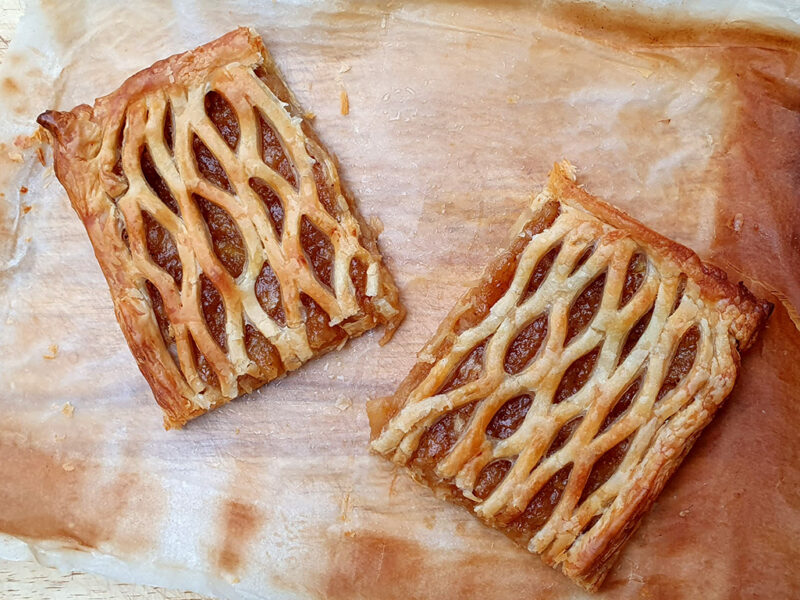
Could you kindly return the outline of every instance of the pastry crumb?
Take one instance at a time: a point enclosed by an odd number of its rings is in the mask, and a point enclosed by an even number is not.
[[[235,435],[239,435],[240,433],[240,428],[237,427],[234,432]]]
[[[24,214],[28,214],[32,209],[33,208],[29,205],[24,205],[22,208],[22,213]]]
[[[19,191],[21,194],[25,194],[29,191],[27,187],[25,186],[21,186],[19,190]]]
[[[75,467],[73,463],[68,462],[63,464],[62,465],[62,469],[67,472],[75,471]]]
[[[688,515],[689,511],[689,509],[684,509],[679,512],[679,516],[682,518],[686,517]]]
[[[384,230],[384,225],[380,218],[375,215],[371,215],[368,219],[368,224],[375,234],[376,236],[381,234]]]
[[[335,402],[335,407],[339,410],[343,412],[351,408],[353,404],[352,399],[345,397],[341,397]]]
[[[341,115],[345,116],[349,114],[349,98],[346,91],[343,87],[340,94],[340,105]]]
[[[74,407],[70,402],[66,402],[62,407],[61,410],[62,414],[70,418],[73,416],[74,412]]]
[[[520,101],[520,96],[517,94],[513,94],[507,97],[507,103],[510,104],[516,104]]]
[[[351,70],[351,66],[344,63],[340,64],[339,73],[345,73]]]
[[[351,496],[349,492],[347,492],[342,499],[340,510],[340,520],[344,522],[348,522],[351,509],[352,505]]]
[[[44,355],[43,354],[43,358],[48,360],[52,360],[56,358],[58,354],[59,348],[57,344],[51,344],[49,347],[49,353]]]
[[[731,224],[731,228],[737,233],[741,231],[743,225],[744,219],[743,215],[740,213],[736,213],[732,220]]]

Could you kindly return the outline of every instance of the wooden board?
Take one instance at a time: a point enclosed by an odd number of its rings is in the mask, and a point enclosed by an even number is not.
[[[484,597],[585,597],[574,585],[459,509],[447,506],[367,451],[366,398],[391,392],[443,315],[506,239],[507,231],[554,161],[566,156],[578,166],[586,187],[742,277],[779,304],[767,334],[746,360],[741,384],[632,540],[604,588],[603,598],[725,596],[733,590],[768,591],[771,597],[790,597],[800,584],[794,540],[800,533],[800,466],[793,398],[800,375],[780,365],[800,347],[800,336],[790,317],[799,299],[796,280],[780,267],[797,258],[790,241],[800,219],[792,204],[798,122],[787,94],[800,78],[792,40],[640,21],[642,30],[608,12],[533,11],[527,5],[434,3],[298,5],[257,3],[131,6],[75,2],[32,3],[20,33],[26,41],[6,57],[1,101],[10,123],[28,123],[43,108],[67,108],[113,89],[129,74],[168,54],[200,44],[242,23],[260,32],[305,108],[316,113],[315,127],[334,154],[364,213],[379,217],[386,227],[380,241],[409,308],[408,319],[391,344],[379,349],[374,333],[177,432],[162,431],[160,413],[121,338],[103,280],[83,231],[49,167],[37,164],[34,149],[4,148],[0,292],[0,370],[4,391],[0,439],[0,532],[29,540],[42,563],[230,597],[308,598]],[[340,114],[341,89],[350,95],[350,115]],[[120,594],[149,593],[142,588],[116,588]]]

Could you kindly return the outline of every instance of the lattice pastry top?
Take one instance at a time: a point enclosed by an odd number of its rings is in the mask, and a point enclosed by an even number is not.
[[[661,236],[577,187],[570,164],[556,164],[545,190],[533,201],[531,214],[508,250],[492,263],[480,283],[460,300],[419,356],[419,361],[394,396],[369,403],[374,450],[407,467],[415,477],[455,502],[470,507],[481,520],[496,527],[590,590],[598,588],[618,551],[733,386],[738,373],[740,352],[750,345],[772,309],[768,303],[759,301],[743,286],[729,283],[724,273],[700,261],[692,251]]]
[[[195,50],[168,58],[131,77],[114,93],[68,112],[49,111],[38,117],[53,141],[55,170],[85,226],[107,280],[119,322],[132,351],[165,414],[166,427],[181,426],[187,420],[302,365],[309,358],[342,345],[349,338],[383,323],[387,340],[405,315],[391,276],[383,264],[372,229],[363,220],[341,186],[335,163],[316,138],[257,34],[241,28]]]

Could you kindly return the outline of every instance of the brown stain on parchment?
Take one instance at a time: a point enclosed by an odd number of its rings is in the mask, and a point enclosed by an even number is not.
[[[151,546],[164,507],[159,500],[161,489],[133,468],[124,468],[109,481],[97,482],[103,470],[103,465],[73,456],[92,456],[94,445],[80,442],[80,453],[72,452],[60,457],[56,451],[46,451],[33,446],[26,434],[0,431],[0,517],[0,532],[27,540],[56,540],[70,547],[87,550],[99,548],[109,541],[120,551],[133,554]]]
[[[332,564],[323,587],[324,596],[330,600],[347,600],[364,597],[381,597],[386,599],[415,597],[416,593],[414,586],[415,576],[424,570],[427,550],[408,540],[371,533],[359,533],[351,537],[345,537],[329,548],[332,558]]]
[[[513,547],[511,541],[492,538],[496,535],[465,538],[461,549],[435,549],[412,540],[368,530],[359,530],[329,540],[326,548],[329,562],[317,596],[329,600],[381,599],[436,598],[440,600],[466,600],[518,598],[520,590],[525,590],[528,598],[567,598],[576,589],[572,583],[555,571],[541,563],[538,558]]]
[[[720,65],[719,89],[714,92],[727,109],[725,133],[708,168],[720,174],[715,235],[709,259],[728,271],[733,280],[743,279],[753,291],[785,306],[796,327],[800,329],[800,255],[800,92],[800,38],[780,30],[744,22],[729,23],[701,22],[673,16],[657,18],[643,11],[612,9],[589,4],[571,2],[553,6],[553,11],[541,16],[544,23],[559,30],[634,53],[675,48],[696,48]]]
[[[41,12],[49,26],[49,33],[54,36],[56,42],[64,47],[71,47],[87,29],[84,16],[87,12],[85,5],[85,0],[80,0],[76,2],[62,2],[58,0],[41,0]]]
[[[705,47],[752,47],[796,49],[800,48],[800,40],[780,30],[741,21],[722,23],[715,21],[705,21],[688,17],[648,12],[645,6],[641,10],[631,9],[611,8],[587,2],[565,2],[553,4],[542,16],[543,22],[557,29],[587,38],[597,42],[632,49],[638,46],[647,46],[661,48],[688,46]]]
[[[0,452],[3,458],[0,462],[0,480],[6,483],[0,487],[0,530],[11,535],[28,538],[64,540],[83,547],[95,547],[102,540],[108,537],[93,524],[87,524],[85,517],[76,511],[75,502],[82,494],[86,484],[87,471],[84,463],[68,464],[66,470],[61,462],[46,453],[11,442],[0,440]]]
[[[236,500],[231,499],[224,501],[221,512],[222,533],[220,546],[215,557],[215,563],[221,572],[235,574],[240,570],[249,544],[255,540],[255,536],[263,522],[263,518],[255,505]]]
[[[267,495],[266,487],[260,477],[260,468],[257,461],[247,461],[235,459],[228,468],[232,472],[230,482],[220,500],[219,508],[215,520],[217,524],[215,538],[209,553],[209,560],[219,573],[234,579],[247,568],[247,563],[253,558],[251,550],[266,522],[265,514],[259,504]],[[234,440],[231,446],[231,452],[238,456],[239,440]]]
[[[5,77],[0,84],[0,92],[4,95],[16,95],[21,93],[22,91],[18,83],[13,78],[9,77]]]
[[[796,328],[800,330],[800,219],[800,50],[756,48],[728,48],[723,53],[724,67],[734,88],[730,119],[724,140],[715,161],[723,173],[721,195],[724,201],[719,203],[718,220],[712,258],[733,275],[744,279],[752,289],[786,308]]]

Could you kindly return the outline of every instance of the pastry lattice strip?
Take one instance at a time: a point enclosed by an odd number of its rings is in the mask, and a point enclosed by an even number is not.
[[[591,590],[601,583],[620,545],[732,387],[738,370],[739,351],[748,345],[770,311],[766,303],[759,303],[743,287],[737,288],[687,250],[661,237],[577,188],[570,165],[557,165],[544,192],[532,203],[533,216],[504,255],[494,263],[480,285],[461,300],[420,355],[420,362],[394,397],[370,403],[374,450],[409,468],[414,476],[475,511],[479,518],[500,529]]]
[[[56,171],[86,226],[111,289],[120,323],[170,425],[180,425],[191,417],[262,384],[382,322],[389,337],[404,315],[391,276],[382,263],[374,235],[342,191],[335,164],[317,141],[257,35],[242,28],[193,51],[167,59],[132,77],[115,93],[67,113],[47,112],[39,120],[53,135]]]

